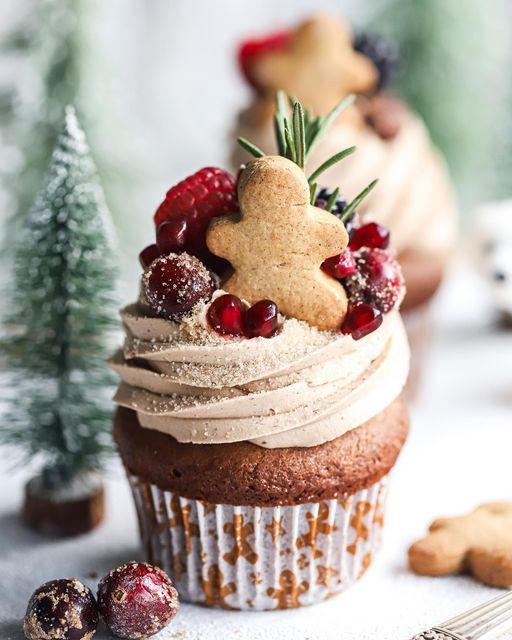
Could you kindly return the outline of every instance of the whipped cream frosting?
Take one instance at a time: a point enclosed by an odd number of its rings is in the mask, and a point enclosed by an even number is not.
[[[124,346],[110,361],[110,365],[120,376],[122,381],[114,400],[118,404],[136,411],[141,426],[169,434],[181,442],[208,444],[248,441],[265,448],[316,446],[338,437],[362,424],[380,412],[400,394],[408,375],[409,351],[400,315],[395,311],[387,315],[379,329],[358,341],[340,333],[320,331],[302,321],[282,318],[279,331],[273,338],[226,338],[215,333],[207,325],[205,304],[201,304],[180,322],[152,317],[143,304],[139,303],[121,310],[127,336]],[[215,296],[225,293],[217,290]]]
[[[308,163],[309,169],[313,169],[340,150],[355,145],[357,151],[324,173],[321,178],[322,186],[335,188],[339,186],[343,195],[350,201],[375,178],[379,178],[379,183],[358,208],[365,218],[379,221],[391,230],[393,246],[399,253],[411,251],[440,255],[446,254],[453,247],[456,237],[457,204],[446,164],[442,156],[432,143],[423,121],[410,110],[404,108],[399,131],[392,140],[384,140],[368,125],[357,123],[343,115],[329,131],[329,135],[314,150]],[[247,138],[268,153],[275,151],[274,132],[270,121],[251,124],[245,121],[237,134]],[[234,153],[235,162],[241,158],[240,154]]]

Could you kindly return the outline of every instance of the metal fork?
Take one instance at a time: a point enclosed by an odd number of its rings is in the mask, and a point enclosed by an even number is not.
[[[470,610],[415,636],[412,640],[491,640],[512,629],[512,592],[509,592]]]

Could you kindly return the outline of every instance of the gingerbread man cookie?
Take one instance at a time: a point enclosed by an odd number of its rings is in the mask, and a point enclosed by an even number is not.
[[[285,50],[269,52],[260,56],[255,60],[252,72],[257,80],[257,85],[263,87],[273,96],[276,91],[281,89],[290,95],[297,96],[306,107],[316,114],[326,114],[343,98],[352,93],[367,93],[374,89],[378,80],[378,72],[372,61],[362,54],[354,50],[351,30],[344,22],[332,16],[319,15],[305,21],[294,31],[290,44]]]
[[[229,217],[215,220],[207,234],[207,246],[215,254],[229,260],[235,271],[221,286],[227,291],[253,304],[262,299],[272,299],[284,315],[304,320],[322,330],[338,330],[345,316],[347,308],[347,298],[344,288],[339,282],[323,273],[320,267],[325,259],[341,253],[348,245],[348,235],[342,222],[330,213],[309,204],[310,189],[303,171],[293,162],[281,156],[266,156],[250,161],[239,179],[238,194],[241,213],[239,218]]]
[[[431,525],[428,536],[412,545],[409,550],[409,560],[412,570],[420,575],[437,576],[454,574],[468,571],[485,584],[497,587],[512,587],[512,503],[491,503],[479,507],[469,515],[436,520]]]

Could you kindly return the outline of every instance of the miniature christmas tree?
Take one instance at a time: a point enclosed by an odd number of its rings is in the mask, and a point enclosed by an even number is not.
[[[103,489],[97,473],[111,447],[109,436],[110,400],[110,375],[104,365],[116,316],[114,294],[115,279],[108,213],[95,167],[73,109],[67,107],[64,124],[53,153],[45,182],[16,240],[13,285],[8,295],[9,314],[5,321],[1,350],[8,374],[8,410],[0,425],[0,442],[14,445],[29,459],[43,459],[42,472],[27,484],[24,514],[29,524],[37,528],[53,528],[63,533],[77,533],[91,528],[100,520],[103,509]]]

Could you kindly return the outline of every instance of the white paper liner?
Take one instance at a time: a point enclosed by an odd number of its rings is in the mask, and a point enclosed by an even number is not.
[[[331,500],[294,506],[260,507],[217,505],[184,498],[129,475],[138,515],[143,545],[147,561],[160,566],[169,574],[183,600],[226,609],[251,610],[285,609],[317,603],[347,588],[366,571],[380,545],[387,480],[386,476],[368,489],[362,490],[342,500]]]

